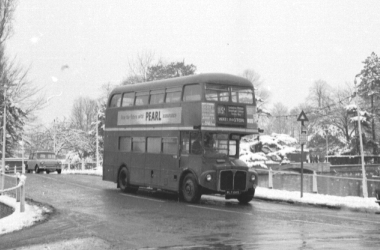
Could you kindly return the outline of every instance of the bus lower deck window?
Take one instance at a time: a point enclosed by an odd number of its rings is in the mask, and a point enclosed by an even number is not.
[[[145,152],[145,138],[143,137],[134,137],[132,140],[132,151],[135,152]]]
[[[150,153],[160,153],[161,151],[161,138],[159,137],[148,137],[147,140],[147,152]]]
[[[163,144],[162,142],[163,148],[163,153],[166,154],[177,154],[177,148],[178,150],[177,142],[177,138],[163,138]]]
[[[119,138],[119,149],[120,151],[129,152],[131,151],[131,137],[127,137],[124,136],[120,137]]]

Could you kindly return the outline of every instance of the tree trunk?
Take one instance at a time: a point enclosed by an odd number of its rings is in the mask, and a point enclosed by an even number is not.
[[[372,138],[374,143],[376,143],[375,127],[375,123],[374,119],[375,121],[374,110],[374,101],[373,99],[374,95],[371,95],[371,110],[373,111],[371,111],[373,115],[372,122]],[[376,155],[377,153],[377,148],[375,144],[373,147],[373,155]]]

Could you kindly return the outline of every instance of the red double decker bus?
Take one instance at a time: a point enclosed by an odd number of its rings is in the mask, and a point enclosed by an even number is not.
[[[187,202],[198,202],[202,194],[224,194],[226,198],[237,198],[240,203],[247,203],[252,200],[258,181],[258,174],[239,159],[239,143],[242,136],[258,133],[256,107],[253,84],[244,78],[226,74],[200,74],[132,85],[120,86],[114,89],[109,96],[106,112],[103,167],[103,180],[116,182],[118,187],[125,192],[136,192],[139,187],[149,187],[176,192]]]

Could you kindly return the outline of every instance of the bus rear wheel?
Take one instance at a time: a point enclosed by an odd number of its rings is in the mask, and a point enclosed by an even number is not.
[[[131,186],[129,183],[129,173],[127,168],[123,166],[119,173],[118,178],[118,185],[121,191],[125,192],[126,193],[135,193],[137,192],[139,187],[137,186]]]
[[[185,201],[191,203],[195,203],[199,201],[201,197],[201,190],[193,174],[190,173],[186,175],[183,181],[181,189],[182,196]]]

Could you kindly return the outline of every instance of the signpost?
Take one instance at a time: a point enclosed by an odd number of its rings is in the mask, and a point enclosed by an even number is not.
[[[306,115],[303,110],[302,110],[300,114],[296,120],[301,122],[300,141],[299,139],[301,146],[301,199],[303,196],[303,145],[307,143],[307,129],[305,125],[304,124],[305,121],[308,121],[308,119]]]

